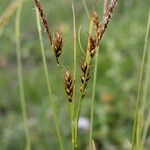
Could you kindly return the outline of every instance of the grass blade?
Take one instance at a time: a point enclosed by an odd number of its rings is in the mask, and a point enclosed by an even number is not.
[[[150,49],[149,47],[148,56],[148,61],[146,69],[146,74],[144,87],[143,100],[142,98],[143,104],[143,109],[142,107],[143,111],[143,115],[144,115],[144,111],[146,110],[146,102],[148,91],[148,87],[150,79]],[[143,129],[142,142],[142,147],[143,147],[145,143],[148,130],[148,129],[150,125],[150,111],[149,109],[145,123],[145,125]],[[150,30],[150,9],[149,11],[149,17],[148,21],[149,20],[148,22],[149,26],[148,25],[148,30]]]
[[[23,121],[25,133],[26,143],[26,149],[29,150],[31,149],[30,138],[29,132],[29,128],[27,118],[26,106],[25,99],[24,91],[23,78],[22,68],[21,53],[20,38],[20,17],[22,8],[23,0],[20,0],[19,2],[19,6],[17,10],[16,21],[15,25],[16,35],[16,53],[17,57],[18,71],[19,87],[20,100],[21,104],[22,111]]]
[[[142,85],[142,80],[143,82],[142,77],[143,79],[144,66],[146,57],[146,53],[147,47],[148,39],[150,24],[150,19],[148,19],[147,29],[145,38],[145,42],[143,52],[141,67],[140,72],[139,81],[138,88],[138,92],[136,102],[136,106],[135,115],[134,124],[132,136],[132,150],[135,150],[137,147],[137,150],[139,146],[140,147],[139,145],[141,142],[140,143],[138,142],[142,140],[140,139],[139,138],[141,138],[141,133],[137,132],[140,130],[136,128],[141,126],[138,125],[139,112],[141,108],[142,110],[142,103],[143,105],[142,101],[143,103],[142,99],[140,102],[141,93]],[[138,140],[137,138],[138,137]]]
[[[36,9],[36,17],[38,30],[40,42],[42,57],[44,69],[46,81],[48,89],[49,95],[49,100],[50,106],[52,110],[54,122],[55,126],[58,139],[59,143],[59,146],[61,150],[65,149],[63,148],[63,144],[62,140],[59,126],[58,121],[58,120],[55,107],[53,100],[52,92],[50,82],[48,71],[47,63],[46,61],[44,48],[42,35],[41,30],[40,20],[39,15],[37,8]]]

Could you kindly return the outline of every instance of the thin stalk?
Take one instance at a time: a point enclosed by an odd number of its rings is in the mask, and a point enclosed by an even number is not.
[[[27,114],[26,107],[25,96],[24,91],[23,78],[22,67],[21,54],[20,37],[20,20],[21,12],[22,8],[23,0],[20,0],[19,3],[18,9],[17,10],[16,21],[15,25],[16,35],[16,53],[17,57],[18,71],[19,88],[20,99],[22,111],[22,115],[23,119],[24,129],[26,141],[26,148],[27,150],[31,150],[31,144],[30,140],[29,127],[27,119]]]
[[[94,106],[95,93],[96,87],[97,72],[98,64],[98,59],[99,51],[99,47],[97,47],[95,60],[94,73],[93,85],[92,90],[92,94],[91,107],[90,122],[90,128],[89,141],[89,145],[92,150],[92,142],[93,128],[93,120]]]
[[[137,136],[138,119],[139,118],[138,114],[139,116],[139,111],[141,108],[142,101],[140,101],[141,91],[142,86],[142,82],[144,67],[146,57],[146,53],[148,38],[149,30],[150,22],[150,18],[148,21],[146,34],[145,39],[144,49],[143,51],[142,62],[140,72],[139,81],[138,88],[138,92],[136,102],[135,116],[134,123],[133,131],[132,136],[132,150],[134,150],[137,146],[138,143],[136,142],[138,142],[136,138]]]
[[[75,1],[71,0],[72,11],[73,19],[73,31],[74,45],[74,67],[73,78],[75,83],[74,84],[74,88],[73,101],[71,105],[72,112],[71,115],[72,113],[71,118],[71,122],[72,130],[71,128],[72,132],[72,142],[74,148],[75,146],[75,136],[74,129],[75,131],[74,126],[74,116],[75,104],[75,100],[76,86],[76,74],[77,68],[76,70],[77,55],[77,49],[76,45],[77,47],[76,32],[76,24],[75,11],[74,2]]]
[[[60,129],[58,122],[58,120],[55,107],[53,100],[52,92],[50,83],[50,79],[49,77],[47,63],[46,61],[44,48],[42,35],[41,30],[40,20],[39,15],[37,8],[36,9],[36,14],[37,26],[39,35],[41,50],[43,62],[44,69],[46,81],[47,82],[47,86],[49,94],[49,101],[50,107],[52,110],[54,122],[56,130],[57,136],[59,142],[59,146],[61,150],[63,150],[64,149],[62,140],[61,136]]]
[[[75,144],[73,143],[75,143],[74,136],[74,120],[73,113],[72,104],[71,103],[69,104],[70,110],[70,114],[71,128],[71,137],[72,141],[71,139],[72,146],[72,150],[76,149],[75,148]]]
[[[150,109],[148,112],[147,118],[145,124],[145,126],[143,127],[145,127],[143,132],[142,141],[142,147],[144,150],[144,145],[146,141],[146,137],[148,133],[148,129],[150,125]]]
[[[82,26],[79,27],[78,37],[78,41],[80,49],[85,56],[85,53],[82,46],[81,41],[81,30]]]
[[[144,116],[144,112],[146,108],[146,102],[148,91],[148,86],[150,78],[150,50],[149,48],[148,57],[148,61],[146,70],[146,74],[144,87],[143,100],[143,114]],[[150,124],[150,111],[149,109],[148,114],[146,120],[146,121],[145,125],[143,129],[142,142],[142,147],[143,147],[145,143],[148,130],[148,128]],[[150,30],[150,9],[149,11],[149,17],[148,21],[149,19],[148,23],[149,25],[148,26],[148,30]]]
[[[90,16],[87,6],[85,2],[85,0],[82,0],[86,13],[90,21]]]
[[[149,49],[148,56],[148,61],[146,69],[146,74],[144,87],[143,98],[142,103],[143,101],[143,110],[145,110],[146,104],[146,98],[148,90],[148,85],[150,77],[149,78],[150,74],[150,51]],[[147,31],[149,35],[150,25],[150,10],[149,12],[148,26],[148,31]],[[146,46],[144,47],[147,47],[147,42],[146,42]],[[146,41],[148,40],[144,40]],[[148,36],[147,37],[148,39]]]
[[[77,58],[77,54],[76,50],[77,52],[76,44],[77,46],[76,37],[76,24],[75,11],[74,4],[73,0],[71,0],[72,9],[73,17],[73,30],[74,44],[74,71],[73,75],[74,77],[74,81],[76,81],[76,69],[77,71],[76,67]],[[75,92],[75,83],[74,85],[74,94]],[[74,101],[73,102],[74,104]]]
[[[75,148],[77,148],[78,144],[77,146],[78,140],[78,124],[81,111],[82,102],[82,98],[81,96],[77,109],[76,118],[75,131]]]

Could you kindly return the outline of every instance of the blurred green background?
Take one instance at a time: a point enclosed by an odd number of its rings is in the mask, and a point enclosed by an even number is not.
[[[129,150],[132,132],[136,97],[137,93],[138,78],[146,30],[147,21],[150,2],[149,0],[120,0],[114,15],[101,43],[100,48],[100,52],[98,66],[98,76],[96,88],[96,95],[94,107],[94,133],[93,138],[96,144],[97,150]],[[32,150],[59,150],[51,110],[49,109],[48,96],[48,92],[43,68],[38,35],[35,16],[34,4],[32,0],[25,0],[21,16],[21,43],[25,92],[26,101],[32,146]],[[20,103],[18,92],[18,84],[15,39],[15,13],[9,21],[8,25],[4,28],[2,36],[0,38],[0,150],[23,150],[25,146],[25,140]],[[64,49],[61,59],[64,65],[73,70],[73,29],[71,5],[69,0],[43,0],[42,3],[45,9],[52,30],[56,30],[59,25],[63,27],[65,40]],[[64,144],[66,150],[70,150],[70,125],[68,111],[68,104],[65,97],[59,75],[58,75],[52,50],[50,49],[46,33],[43,31],[44,43],[51,81],[52,89],[57,107],[57,113],[59,117],[59,122],[63,136]],[[81,35],[81,42],[85,50],[86,48],[89,23],[88,19],[86,15],[82,0],[76,0],[75,5],[77,28],[77,33],[80,25],[82,26]],[[90,119],[91,88],[92,80],[89,82],[88,94],[82,108],[82,116]],[[88,143],[88,131],[84,132],[80,131],[80,149],[85,150]],[[78,45],[77,54],[78,76],[80,73],[80,65],[83,61],[83,55]],[[0,0],[0,13],[1,15],[12,0]],[[89,9],[90,11],[93,1],[86,0]],[[146,143],[147,150],[150,145],[150,135]],[[101,12],[101,0],[96,8]]]

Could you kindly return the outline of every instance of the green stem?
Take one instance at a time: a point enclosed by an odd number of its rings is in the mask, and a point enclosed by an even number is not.
[[[46,61],[43,42],[42,38],[43,39],[42,37],[41,28],[39,14],[37,8],[36,9],[36,17],[38,30],[40,42],[42,56],[44,69],[46,79],[49,95],[49,100],[50,106],[52,109],[52,110],[54,121],[55,126],[58,139],[59,143],[59,146],[61,150],[65,149],[63,148],[63,144],[60,132],[59,123],[58,125],[58,120],[55,107],[54,103],[52,99],[53,99],[51,87],[50,82],[48,71],[47,63]]]
[[[144,150],[144,145],[146,141],[146,137],[148,132],[148,129],[150,125],[150,109],[148,112],[147,118],[145,124],[145,126],[143,127],[145,127],[143,132],[142,141],[142,147]]]
[[[148,61],[146,70],[146,74],[144,87],[143,100],[142,99],[143,103],[143,114],[144,116],[144,112],[146,108],[146,102],[148,91],[148,86],[150,78],[150,50],[149,48],[148,57]],[[148,131],[148,128],[150,124],[150,111],[149,109],[148,113],[145,125],[143,130],[142,141],[142,148],[144,145],[146,140],[146,136]],[[149,25],[148,26],[148,30],[150,30],[150,9],[149,11],[149,17],[148,21],[149,19],[148,23]]]
[[[89,145],[92,150],[92,142],[93,128],[93,120],[94,106],[95,93],[96,87],[97,72],[98,64],[98,60],[99,50],[99,46],[96,51],[95,63],[94,70],[94,77],[93,81],[92,94],[91,109],[90,124],[90,128],[89,141]]]
[[[73,30],[74,42],[74,74],[73,72],[74,82],[76,79],[76,69],[77,71],[76,66],[77,55],[76,48],[76,25],[75,12],[73,0],[71,0],[72,9],[73,17],[73,28],[74,32]],[[75,83],[74,85],[74,97],[75,95]],[[73,100],[73,105],[74,105],[74,101]],[[73,107],[74,107],[74,106],[73,106]]]
[[[29,127],[27,119],[26,105],[25,100],[24,90],[23,79],[22,67],[21,54],[20,38],[20,17],[22,8],[23,0],[20,0],[19,3],[18,10],[17,8],[16,22],[15,26],[16,34],[16,53],[17,57],[18,71],[19,87],[20,100],[21,104],[22,111],[23,121],[25,133],[26,141],[26,149],[29,150],[31,149],[30,137],[29,132]]]
[[[72,146],[72,150],[76,149],[75,148],[75,144],[74,133],[74,120],[73,111],[73,107],[72,103],[69,104],[70,108],[70,114],[71,128],[71,137],[72,141],[71,139]]]
[[[145,109],[146,105],[146,98],[148,90],[149,77],[150,73],[149,75],[150,71],[150,51],[149,49],[148,57],[148,61],[146,70],[146,74],[144,87],[143,100],[142,99],[143,105],[143,111]],[[147,30],[148,33],[146,34],[149,34],[150,26],[150,9],[149,11],[149,17],[148,21],[149,19],[148,24],[148,32]],[[146,44],[145,42],[146,45],[144,47],[148,48],[147,47],[147,39],[145,40]],[[149,36],[145,37],[148,38],[148,37]]]
[[[75,148],[77,148],[78,144],[77,146],[78,140],[78,124],[81,111],[82,101],[82,96],[79,102],[76,115],[76,119],[75,130]]]
[[[74,84],[74,90],[73,101],[71,105],[72,105],[71,110],[72,108],[71,122],[72,130],[71,128],[72,132],[72,141],[73,147],[75,147],[75,143],[74,145],[75,140],[74,129],[75,131],[74,126],[74,116],[75,104],[75,100],[76,86],[76,74],[77,68],[76,70],[77,55],[77,49],[76,44],[77,46],[76,35],[76,24],[75,11],[74,4],[73,0],[71,0],[72,11],[73,19],[73,29],[74,43],[74,69],[73,78],[75,83]]]
[[[137,135],[136,136],[137,132],[138,120],[139,116],[138,116],[140,108],[140,105],[142,101],[140,102],[141,91],[142,83],[143,73],[144,67],[146,56],[146,52],[148,39],[149,29],[150,23],[150,19],[149,19],[147,27],[146,35],[145,40],[144,48],[143,52],[142,61],[140,72],[139,81],[138,88],[138,92],[136,102],[136,108],[135,113],[134,124],[132,136],[132,150],[134,150],[137,145],[138,144],[136,139]]]
[[[78,41],[80,49],[85,56],[85,53],[82,46],[81,41],[81,30],[82,26],[79,27],[78,37]]]

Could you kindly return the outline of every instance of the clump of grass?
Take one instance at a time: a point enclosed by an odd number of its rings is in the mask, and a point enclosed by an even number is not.
[[[88,9],[87,9],[85,1],[83,0],[83,3],[85,7],[86,12],[90,20],[89,32],[88,33],[87,48],[83,64],[81,65],[82,75],[80,76],[81,80],[80,91],[80,99],[77,104],[77,108],[75,112],[75,93],[76,87],[79,85],[76,85],[76,65],[77,55],[76,28],[76,22],[75,13],[74,2],[75,1],[71,0],[72,11],[73,15],[73,32],[74,44],[73,48],[74,54],[74,64],[73,77],[70,72],[71,71],[65,70],[64,77],[64,85],[67,97],[70,107],[71,128],[72,134],[72,149],[76,149],[78,146],[78,123],[81,111],[82,103],[82,102],[85,97],[87,92],[88,82],[90,80],[91,76],[91,72],[92,68],[91,65],[95,55],[96,54],[95,66],[94,73],[94,79],[92,97],[91,114],[90,143],[92,143],[92,135],[93,113],[93,107],[95,92],[96,81],[97,65],[98,57],[99,45],[102,38],[105,32],[109,22],[111,20],[117,1],[118,0],[111,0],[111,1],[107,10],[107,1],[105,1],[104,6],[104,10],[103,19],[104,20],[100,21],[98,14],[95,9],[95,7],[92,8],[94,8],[91,14],[91,18],[89,15]],[[42,7],[39,1],[40,0],[34,0],[36,6],[38,10],[44,27],[49,39],[49,42],[54,51],[55,56],[57,61],[57,66],[59,66],[60,73],[61,73],[61,69],[63,65],[60,65],[60,63],[58,59],[62,52],[64,40],[62,36],[63,35],[58,32],[57,31],[54,37],[51,34],[46,16]],[[80,42],[80,47],[82,47],[81,44]],[[42,39],[39,40],[42,41]]]
[[[149,10],[149,15],[148,20],[147,29],[146,33],[144,46],[142,59],[140,71],[139,78],[138,86],[138,90],[136,102],[135,116],[134,120],[134,124],[132,136],[132,150],[139,150],[144,149],[144,144],[146,139],[147,129],[149,125],[149,118],[148,119],[147,117],[145,129],[143,128],[144,124],[143,125],[144,117],[145,105],[146,97],[147,93],[146,95],[148,89],[147,88],[148,85],[145,84],[144,92],[142,89],[144,75],[144,71],[146,59],[147,49],[148,37],[150,29],[150,12]],[[149,70],[147,70],[147,77],[149,73]],[[148,64],[150,59],[148,55]],[[148,80],[148,78],[146,78],[146,83]],[[149,114],[148,113],[148,118],[149,116]]]

